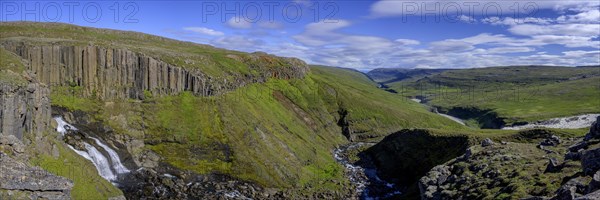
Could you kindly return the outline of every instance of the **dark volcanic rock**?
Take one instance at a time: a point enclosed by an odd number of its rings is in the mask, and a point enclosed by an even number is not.
[[[556,200],[571,200],[582,195],[585,191],[586,187],[585,181],[583,178],[579,177],[578,178],[574,178],[570,180],[559,188],[556,193],[556,196],[551,199]]]
[[[600,148],[598,148],[589,150],[583,152],[581,159],[581,163],[583,171],[585,174],[590,175],[594,173],[598,170],[600,169]]]
[[[546,168],[545,172],[557,172],[561,170],[562,168],[562,164],[560,164],[558,160],[556,158],[553,158],[549,159],[549,162]]]
[[[588,186],[587,191],[586,193],[590,193],[599,189],[600,189],[600,170],[593,175],[593,177]]]
[[[572,152],[579,152],[579,151],[588,147],[588,143],[585,141],[581,141],[573,145],[569,146],[569,151]]]
[[[600,139],[600,116],[598,116],[596,120],[592,125],[590,128],[590,132],[586,135],[585,139],[588,140],[594,138],[598,139],[599,137]]]
[[[571,160],[576,161],[581,159],[581,152],[567,152],[565,155],[564,159],[567,160]]]

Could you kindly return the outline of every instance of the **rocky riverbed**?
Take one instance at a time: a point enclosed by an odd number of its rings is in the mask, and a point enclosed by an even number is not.
[[[358,149],[375,145],[372,143],[365,143],[359,142],[357,143],[352,143],[341,147],[334,150],[334,158],[345,167],[345,173],[348,178],[354,185],[355,198],[362,199],[383,199],[392,197],[401,194],[400,189],[397,185],[385,181],[380,178],[377,173],[377,169],[367,160],[362,159],[359,161],[354,161],[349,157],[354,153],[356,153]]]

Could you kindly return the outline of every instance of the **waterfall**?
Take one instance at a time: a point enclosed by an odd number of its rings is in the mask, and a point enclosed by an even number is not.
[[[97,139],[98,138],[91,137],[94,141],[106,151],[110,157],[111,161],[113,161],[113,163],[112,167],[117,173],[121,174],[125,173],[129,173],[130,172],[125,166],[124,167],[120,161],[120,158],[116,152],[112,149]]]
[[[113,181],[117,180],[118,175],[131,172],[121,163],[121,160],[116,151],[111,148],[102,142],[98,139],[90,136],[86,136],[93,140],[94,140],[97,146],[102,147],[100,150],[94,146],[84,141],[80,141],[84,144],[85,151],[79,150],[75,148],[69,144],[69,148],[76,152],[79,155],[92,162],[96,168],[100,176],[109,181]],[[71,125],[64,121],[62,117],[59,116],[54,118],[58,125],[56,131],[60,133],[64,136],[68,130],[78,130],[77,128]],[[102,150],[107,154],[104,154],[101,151]],[[109,155],[108,159],[105,155]]]
[[[87,143],[84,143],[85,149],[86,147],[87,152],[91,158],[99,173],[102,177],[110,181],[114,181],[117,177],[113,171],[112,172],[111,166],[108,159],[97,149],[91,145]]]
[[[55,117],[54,118],[58,125],[57,126],[57,132],[62,133],[60,134],[64,136],[67,130],[78,130],[78,129],[64,121],[62,117],[61,116]]]

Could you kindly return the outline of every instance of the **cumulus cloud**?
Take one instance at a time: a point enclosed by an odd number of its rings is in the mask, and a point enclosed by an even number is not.
[[[235,16],[235,17],[230,18],[226,23],[229,27],[239,29],[248,29],[252,28],[252,23],[250,22],[246,19],[242,17]]]
[[[498,25],[504,25],[511,26],[521,24],[550,24],[556,21],[556,20],[548,18],[537,18],[533,17],[521,18],[516,18],[508,17],[502,18],[494,16],[493,17],[489,17],[481,19],[481,22],[485,24]]]
[[[600,2],[593,0],[573,0],[551,1],[533,1],[529,2],[521,1],[503,1],[487,0],[465,1],[451,1],[408,1],[386,0],[381,0],[374,3],[370,8],[370,17],[378,18],[381,17],[395,17],[405,15],[414,15],[418,16],[423,15],[431,10],[435,10],[439,15],[456,15],[467,14],[469,9],[473,8],[474,15],[488,14],[492,10],[495,12],[500,10],[505,12],[513,10],[516,2],[519,2],[521,7],[533,6],[539,9],[570,10],[578,10],[580,11],[590,7],[599,6]],[[507,14],[505,13],[495,13],[498,15]]]
[[[457,20],[479,22],[483,24],[496,25],[498,29],[505,29],[506,33],[476,33],[471,36],[445,39],[423,42],[418,40],[393,37],[381,37],[369,35],[352,34],[354,21],[344,20],[329,23],[325,21],[306,24],[302,32],[289,38],[283,37],[282,42],[272,41],[275,37],[271,32],[278,31],[287,31],[282,24],[275,22],[260,22],[255,25],[241,18],[231,18],[227,25],[233,28],[247,29],[233,36],[224,34],[216,30],[200,27],[187,27],[183,30],[211,36],[208,43],[220,47],[244,51],[263,51],[283,56],[298,57],[310,63],[361,69],[370,69],[384,67],[458,68],[522,64],[581,65],[599,64],[600,56],[600,42],[599,33],[600,27],[598,10],[588,9],[579,6],[582,1],[575,2],[568,0],[566,2],[543,6],[553,9],[568,9],[568,12],[558,12],[559,18],[533,18],[489,17],[478,21],[467,15],[455,15]],[[371,8],[372,14],[376,4],[389,5],[377,8],[378,17],[398,15],[392,6],[404,1],[379,1]],[[555,53],[544,52],[547,45],[558,45],[563,47],[563,52]]]
[[[221,36],[225,34],[222,32],[207,28],[203,27],[184,27],[183,29],[187,31],[191,31],[197,33],[212,36]]]

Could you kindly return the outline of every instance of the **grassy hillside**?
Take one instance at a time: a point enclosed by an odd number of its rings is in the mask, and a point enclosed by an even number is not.
[[[332,150],[337,146],[348,142],[343,133],[344,124],[339,120],[344,118],[350,134],[356,140],[377,140],[390,133],[405,128],[423,128],[430,127],[444,129],[459,130],[464,128],[454,122],[429,112],[415,102],[397,98],[393,94],[376,89],[376,84],[363,74],[352,70],[337,68],[313,66],[307,78],[296,80],[270,80],[264,84],[252,84],[221,96],[199,97],[184,93],[177,96],[157,97],[150,96],[143,101],[121,101],[106,103],[91,99],[78,98],[77,87],[55,87],[51,96],[54,105],[75,110],[82,110],[93,114],[97,120],[109,125],[119,133],[143,139],[147,148],[157,152],[171,165],[203,174],[211,172],[228,174],[241,179],[253,181],[267,187],[286,188],[301,191],[299,193],[341,189],[346,186],[337,183],[348,183],[343,174],[343,168],[333,159]]]
[[[145,100],[120,99],[107,102],[94,98],[84,98],[83,86],[74,84],[52,85],[50,97],[53,106],[62,107],[72,111],[81,110],[92,116],[92,122],[100,122],[111,127],[116,134],[108,138],[129,138],[143,141],[146,145],[140,149],[133,149],[131,153],[135,155],[145,150],[152,150],[159,154],[163,161],[182,170],[189,170],[200,174],[219,173],[258,183],[263,186],[297,191],[297,195],[333,190],[340,191],[348,186],[348,181],[343,175],[343,167],[334,160],[332,150],[350,139],[356,141],[378,140],[388,134],[404,128],[423,128],[460,129],[464,128],[454,122],[429,112],[417,103],[398,98],[390,93],[376,89],[377,84],[361,73],[353,70],[318,66],[314,66],[304,78],[286,80],[271,78],[264,83],[253,83],[221,95],[200,97],[187,92],[172,96],[154,96],[149,92],[145,93]],[[211,76],[226,79],[232,74],[253,75],[264,73],[264,69],[271,67],[284,67],[294,63],[305,64],[299,60],[272,56],[259,53],[251,54],[215,48],[209,46],[177,41],[145,34],[81,27],[63,24],[25,23],[0,23],[0,41],[24,41],[32,45],[54,43],[124,48],[136,52],[143,53],[176,66],[201,71]],[[24,65],[14,55],[3,50],[1,55],[16,64],[10,69],[22,72]],[[40,165],[52,161],[48,156],[40,156],[35,163]],[[84,187],[76,186],[73,194],[79,194]],[[47,168],[60,174],[60,168]]]
[[[411,97],[420,96],[426,98],[429,104],[440,107],[442,111],[447,111],[453,108],[474,108],[481,111],[492,112],[509,124],[517,122],[528,122],[558,117],[570,116],[579,114],[600,112],[600,68],[594,67],[576,67],[524,66],[516,66],[514,67],[495,67],[446,71],[414,80],[407,80],[389,83],[389,87],[399,92],[402,96]]]
[[[25,70],[25,66],[20,61],[19,57],[8,51],[4,49],[0,48],[0,84],[10,84],[23,85],[28,82],[19,74]]]

